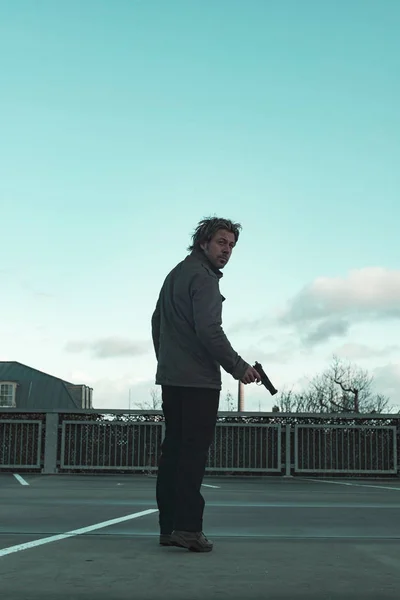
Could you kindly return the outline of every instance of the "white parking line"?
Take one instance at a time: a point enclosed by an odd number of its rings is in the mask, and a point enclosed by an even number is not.
[[[17,545],[9,547],[4,549],[0,549],[0,558],[7,555],[35,547],[84,534],[106,527],[117,524],[157,512],[157,509],[151,509],[135,513],[122,517],[103,522],[61,534],[48,537]]]
[[[23,477],[18,474],[13,474],[15,478],[21,485],[28,486],[30,485]]]
[[[342,482],[334,481],[324,480],[309,478],[304,478],[304,479],[315,482],[332,484],[348,486],[361,487],[380,489],[400,491],[400,487],[388,486],[377,485],[367,484],[362,484],[346,482]]]
[[[202,486],[211,488],[220,489],[221,486],[218,486],[206,484],[202,484]]]

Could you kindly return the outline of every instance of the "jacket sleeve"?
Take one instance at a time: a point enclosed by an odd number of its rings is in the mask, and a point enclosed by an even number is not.
[[[151,321],[152,335],[153,344],[157,360],[158,360],[159,352],[160,330],[160,299],[158,299],[156,305],[155,309],[153,313]]]
[[[207,275],[208,276],[198,277],[193,283],[191,292],[194,323],[196,334],[199,339],[211,355],[223,368],[227,372],[238,380],[242,378],[249,365],[241,358],[231,345],[222,327],[222,298],[217,280]]]

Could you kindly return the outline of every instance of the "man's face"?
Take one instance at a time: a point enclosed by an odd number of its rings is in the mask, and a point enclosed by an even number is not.
[[[228,262],[232,253],[232,251],[235,245],[235,237],[233,233],[225,230],[218,230],[210,241],[210,242],[203,244],[201,246],[205,254],[213,266],[221,270]]]

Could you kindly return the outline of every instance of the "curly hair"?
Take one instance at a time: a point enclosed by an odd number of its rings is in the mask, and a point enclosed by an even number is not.
[[[235,243],[238,241],[240,232],[242,228],[241,224],[232,222],[231,220],[215,217],[208,217],[199,222],[192,236],[192,243],[188,248],[189,251],[197,250],[201,250],[201,244],[209,242],[217,231],[222,229],[233,233],[235,238]]]

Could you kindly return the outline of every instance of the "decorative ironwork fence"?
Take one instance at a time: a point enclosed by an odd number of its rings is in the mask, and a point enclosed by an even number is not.
[[[298,474],[333,475],[400,475],[399,439],[400,435],[400,415],[379,415],[276,413],[245,413],[221,412],[218,416],[214,440],[210,448],[206,469],[208,473],[223,474],[294,475]],[[0,470],[49,473],[86,472],[156,472],[165,431],[163,415],[159,411],[87,410],[65,412],[47,411],[38,412],[14,409],[0,409]]]

